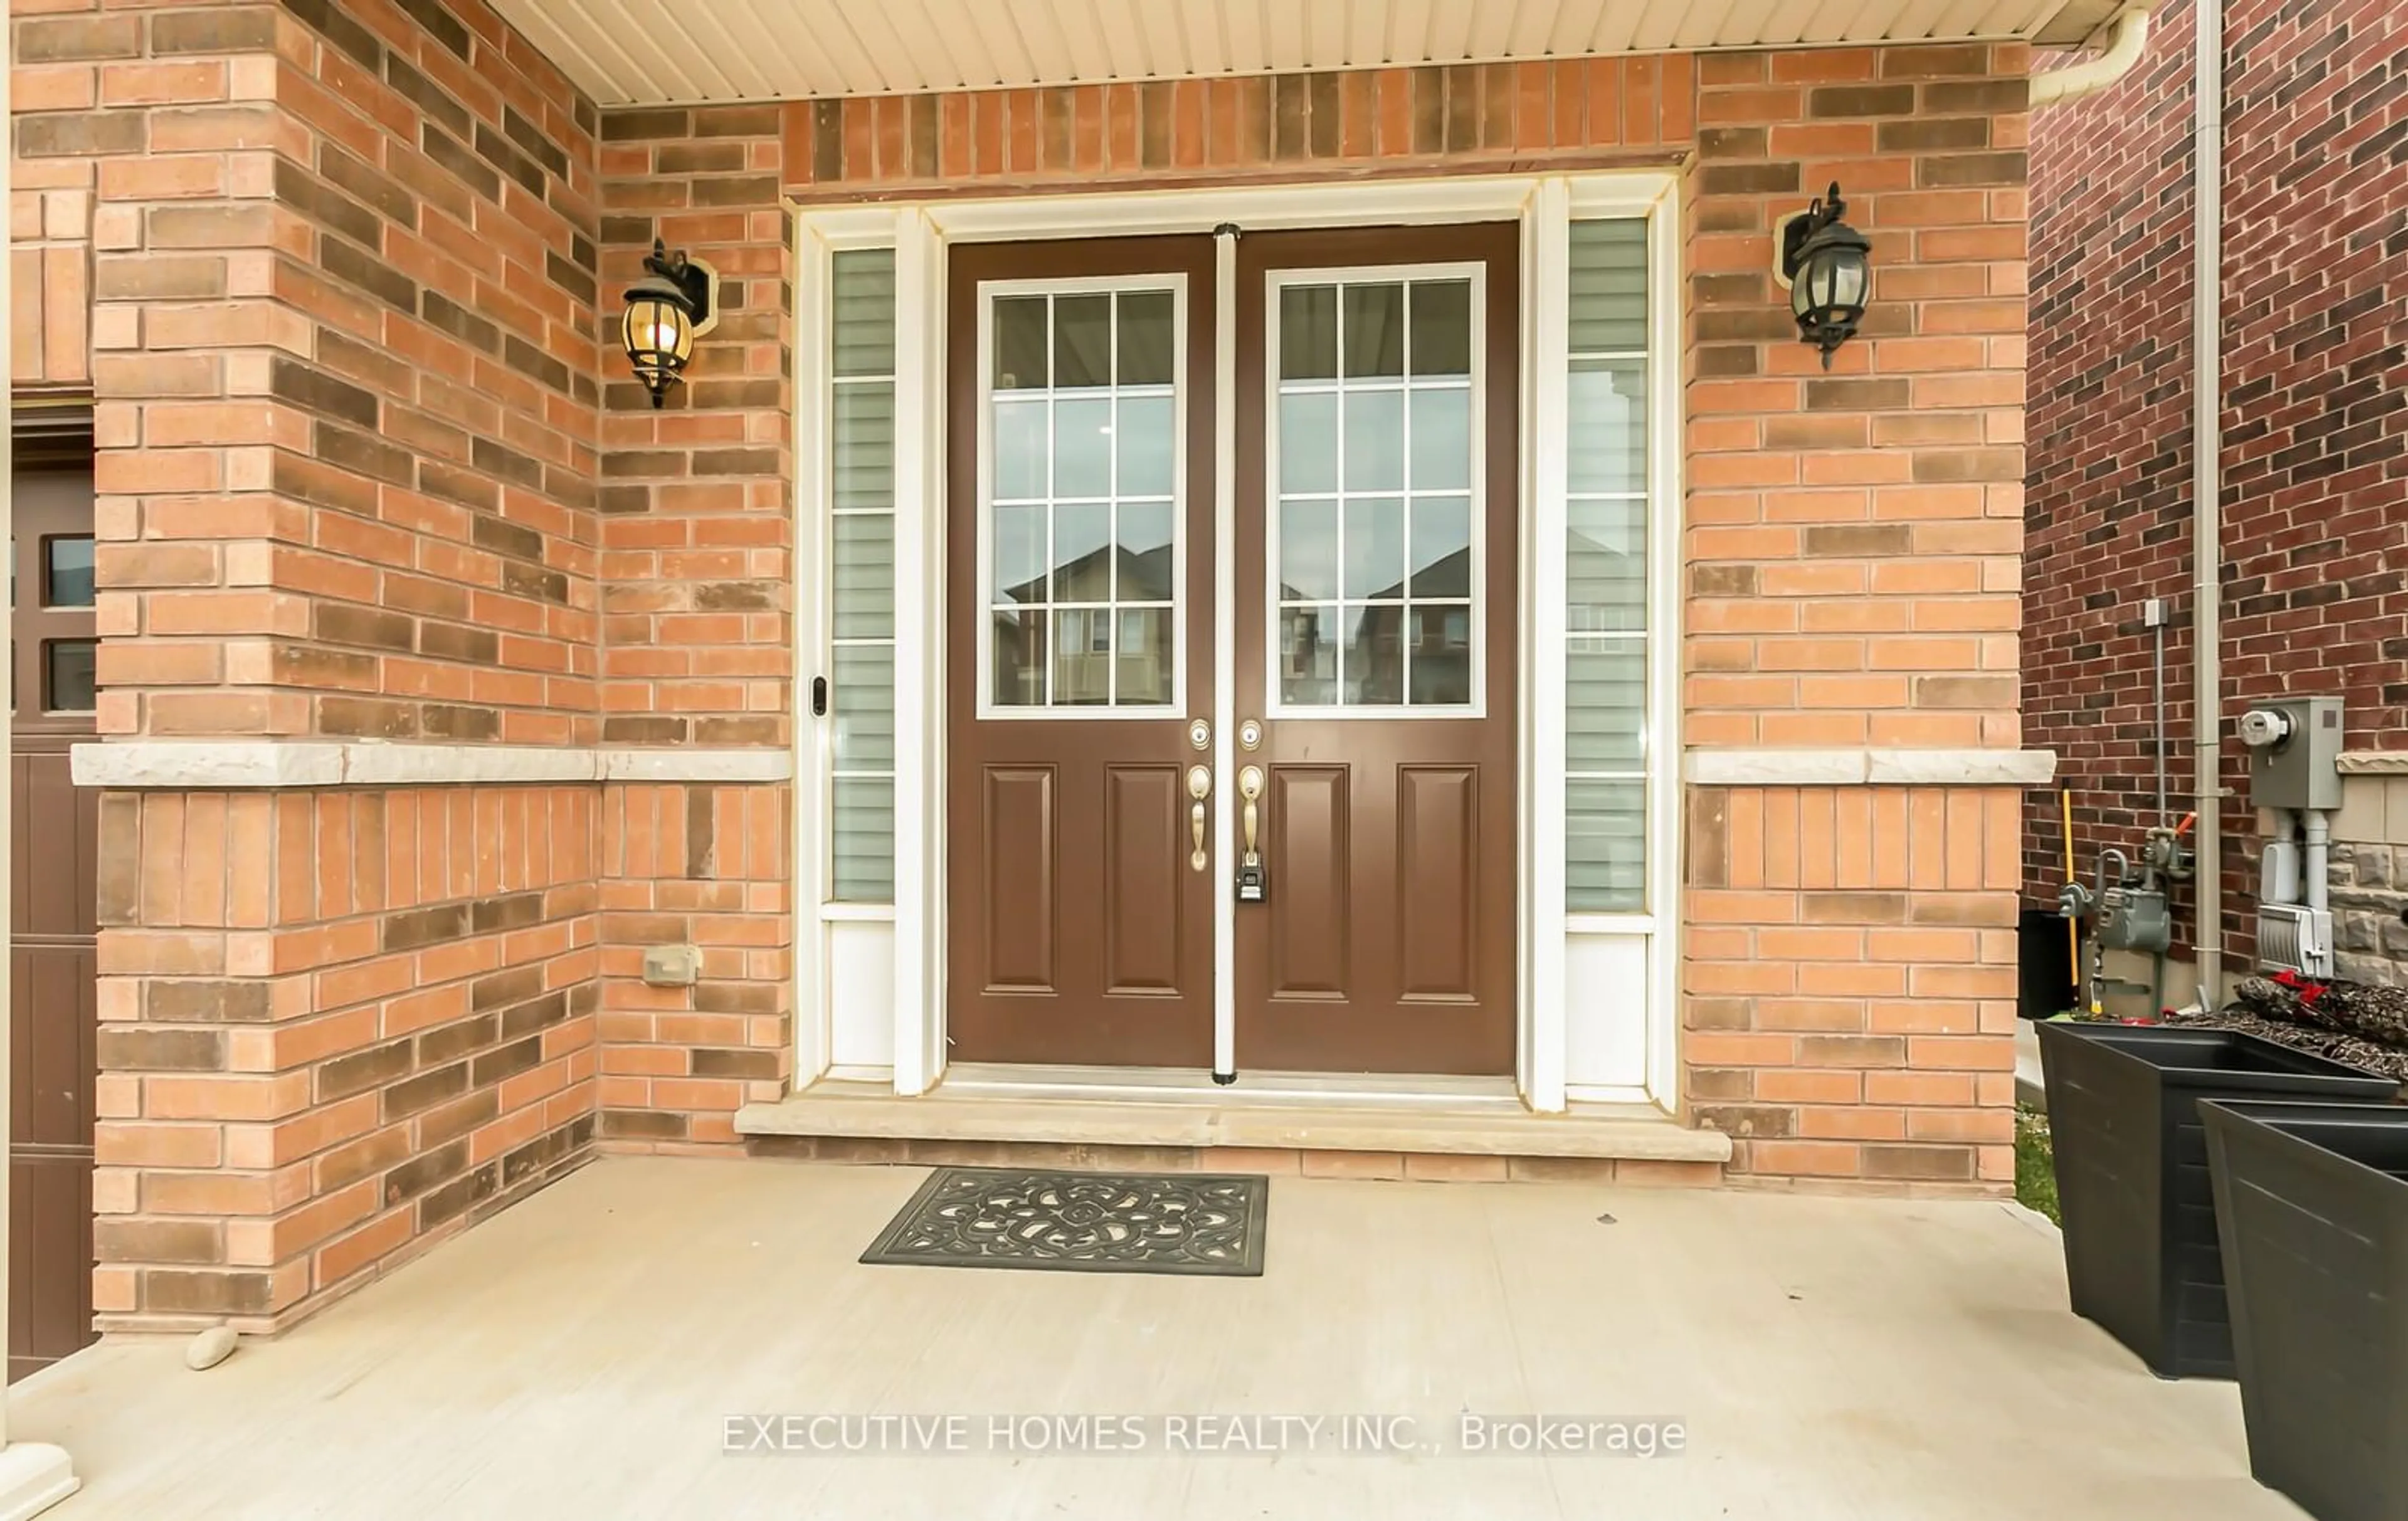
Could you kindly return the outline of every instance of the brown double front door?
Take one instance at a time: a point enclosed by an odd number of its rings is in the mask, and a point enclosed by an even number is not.
[[[1237,240],[1233,322],[1216,310],[1216,242],[1207,236],[955,247],[949,291],[948,1029],[953,1060],[1197,1068],[1214,1066],[1218,1033],[1236,1070],[1507,1073],[1514,1062],[1516,404],[1520,373],[1516,228],[1492,225],[1248,234]],[[1236,376],[1233,425],[1225,435],[1213,411],[1226,325]]]

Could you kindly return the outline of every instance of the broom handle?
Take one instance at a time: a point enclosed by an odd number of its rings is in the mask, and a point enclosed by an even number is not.
[[[2071,882],[2076,880],[2075,854],[2073,842],[2070,788],[2060,788],[2060,796],[2066,881]],[[2068,924],[2070,980],[2078,992],[2081,981],[2078,921],[2069,914]]]

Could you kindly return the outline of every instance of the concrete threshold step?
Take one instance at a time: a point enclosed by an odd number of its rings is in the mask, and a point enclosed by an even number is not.
[[[993,1093],[902,1098],[876,1083],[827,1080],[779,1102],[749,1104],[738,1112],[734,1126],[739,1135],[1075,1143],[1105,1145],[1228,1147],[1596,1158],[1724,1163],[1731,1156],[1730,1140],[1722,1132],[1689,1128],[1651,1108],[1639,1105],[1574,1104],[1564,1115],[1541,1115],[1511,1105],[1407,1106],[1288,1101],[1252,1103],[1008,1096]]]

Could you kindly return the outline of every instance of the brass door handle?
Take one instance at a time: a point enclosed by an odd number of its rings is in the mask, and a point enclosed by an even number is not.
[[[1242,812],[1243,859],[1250,864],[1258,859],[1257,839],[1258,829],[1258,802],[1263,783],[1263,774],[1259,767],[1248,766],[1240,771],[1240,791],[1243,803]]]
[[[1203,872],[1210,863],[1206,846],[1207,809],[1205,800],[1211,792],[1211,773],[1206,768],[1198,766],[1191,768],[1187,778],[1187,786],[1192,801],[1190,815],[1192,844],[1190,862],[1192,870]]]

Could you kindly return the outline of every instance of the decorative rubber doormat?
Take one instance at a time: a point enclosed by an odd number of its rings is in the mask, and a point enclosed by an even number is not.
[[[859,1259],[864,1264],[1259,1277],[1263,1272],[1268,1178],[1250,1175],[1099,1173],[1047,1169],[939,1167]]]

